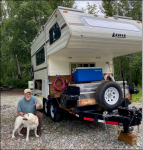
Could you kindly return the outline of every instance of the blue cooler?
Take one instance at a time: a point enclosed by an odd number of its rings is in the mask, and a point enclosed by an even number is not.
[[[76,82],[84,82],[95,81],[99,81],[103,79],[102,76],[102,68],[88,67],[77,67],[79,68],[75,68],[75,72],[73,74],[73,81]]]

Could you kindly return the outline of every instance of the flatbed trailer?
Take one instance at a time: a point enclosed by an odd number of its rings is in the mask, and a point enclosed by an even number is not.
[[[98,122],[99,123],[104,123],[106,127],[106,124],[121,126],[123,127],[123,130],[121,131],[119,136],[118,139],[123,141],[127,143],[132,145],[136,144],[137,138],[137,136],[133,134],[132,135],[133,128],[131,127],[135,126],[139,126],[141,124],[142,118],[142,108],[137,109],[136,107],[129,108],[128,105],[132,103],[127,99],[129,98],[122,98],[123,100],[122,105],[117,108],[113,110],[107,111],[104,109],[102,109],[98,106],[100,105],[94,105],[83,107],[74,107],[69,109],[62,106],[60,100],[60,98],[56,98],[56,99],[51,98],[49,99],[44,99],[43,102],[43,110],[45,114],[45,115],[50,116],[53,121],[56,122],[60,121],[63,113],[69,113],[85,121],[89,121],[94,123]],[[62,95],[64,95],[69,97],[69,93],[66,93]],[[72,98],[72,100],[74,96],[72,92]],[[137,93],[137,90],[135,90],[135,93]],[[76,94],[75,97],[77,96]]]

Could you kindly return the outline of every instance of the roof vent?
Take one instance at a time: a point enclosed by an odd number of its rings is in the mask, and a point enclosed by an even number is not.
[[[117,15],[113,15],[113,17],[122,18],[120,19],[125,19],[132,20],[132,18],[130,17],[121,16]]]

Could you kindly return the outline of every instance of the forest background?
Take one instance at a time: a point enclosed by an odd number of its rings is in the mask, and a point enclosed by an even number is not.
[[[1,6],[1,36],[0,67],[0,86],[6,85],[10,85],[14,88],[28,88],[28,83],[31,79],[31,52],[30,48],[31,44],[30,43],[34,38],[41,27],[41,26],[45,24],[50,16],[57,7],[60,6],[72,8],[77,8],[74,0],[63,0],[53,1],[49,0],[25,1],[17,1],[3,0],[0,2]],[[125,70],[124,71],[124,79],[130,83],[134,83],[137,86],[142,86],[142,51],[137,53],[131,54],[124,56],[117,57],[113,59],[114,65],[114,72],[115,80],[122,80],[121,75],[121,69]],[[121,1],[113,0],[102,0],[100,7],[100,11],[106,15],[109,16],[117,15],[122,16],[131,17],[135,20],[138,20],[142,22],[142,1],[136,0],[119,0]],[[86,8],[81,8],[87,13],[93,14],[97,12],[97,6],[94,4],[91,5],[90,2],[86,4]]]

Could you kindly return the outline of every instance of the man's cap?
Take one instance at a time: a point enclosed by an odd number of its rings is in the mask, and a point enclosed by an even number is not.
[[[24,95],[25,94],[29,92],[31,93],[31,90],[29,89],[25,89],[24,91]]]

